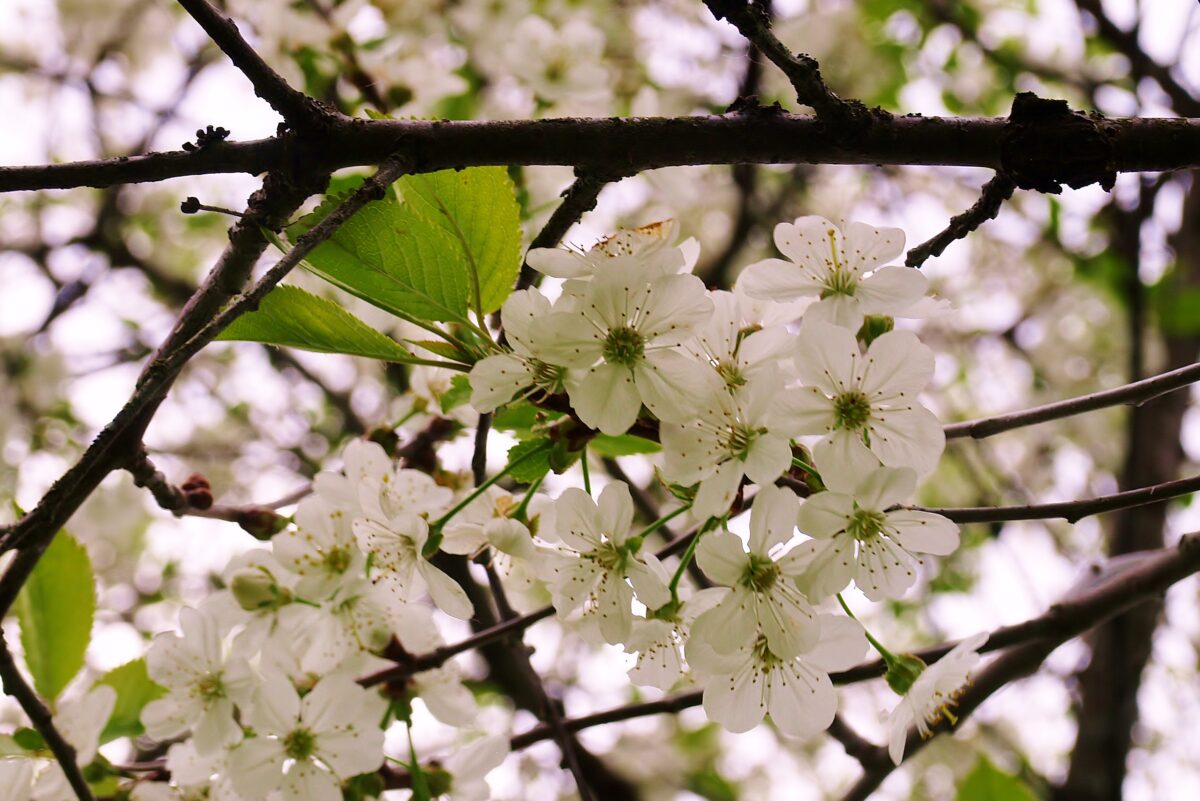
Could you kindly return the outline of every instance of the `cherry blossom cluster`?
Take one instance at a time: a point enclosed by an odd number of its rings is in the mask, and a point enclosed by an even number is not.
[[[831,600],[852,584],[871,601],[899,598],[915,584],[922,555],[948,555],[958,546],[958,527],[941,516],[909,508],[920,478],[934,470],[945,443],[940,424],[919,401],[933,374],[933,353],[910,331],[892,330],[895,318],[923,316],[933,307],[919,272],[886,264],[902,252],[902,232],[808,217],[777,226],[774,239],[784,257],[747,266],[733,292],[710,291],[689,271],[697,250],[691,241],[675,247],[673,224],[617,233],[588,251],[533,249],[528,262],[548,278],[545,288],[516,291],[502,307],[503,343],[470,371],[470,404],[482,414],[519,402],[561,411],[593,435],[635,433],[660,442],[659,478],[679,503],[666,517],[639,528],[629,485],[613,480],[596,494],[575,486],[514,496],[499,484],[517,461],[475,490],[453,489],[424,472],[399,465],[378,443],[358,439],[345,448],[341,470],[320,473],[289,525],[227,568],[224,589],[180,616],[180,631],[156,637],[147,655],[148,671],[167,692],[141,713],[148,736],[171,744],[166,760],[172,784],[139,783],[138,795],[193,794],[209,787],[231,798],[337,801],[348,781],[384,768],[386,731],[411,723],[412,700],[462,734],[452,758],[426,764],[426,783],[453,798],[486,798],[484,776],[507,756],[509,731],[483,731],[461,666],[452,658],[379,688],[362,679],[444,646],[440,614],[467,622],[476,612],[462,584],[442,569],[444,553],[486,563],[516,611],[529,614],[549,600],[563,625],[590,641],[620,647],[632,656],[631,681],[665,691],[700,685],[709,718],[738,733],[769,719],[784,735],[809,736],[831,725],[839,702],[829,674],[863,661],[871,643],[890,664],[889,685],[905,696],[894,714],[893,757],[899,761],[909,724],[922,730],[948,712],[977,657],[978,638],[932,668],[889,652]],[[669,570],[647,543],[669,518],[695,525],[679,564]],[[692,560],[713,585],[699,590],[683,579]],[[395,755],[411,771],[423,771],[416,753]],[[748,535],[738,535],[742,510],[749,505]]]

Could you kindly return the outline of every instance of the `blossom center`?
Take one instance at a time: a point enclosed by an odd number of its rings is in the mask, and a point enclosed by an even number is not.
[[[871,415],[871,405],[865,394],[859,391],[851,391],[840,394],[834,398],[834,412],[835,420],[834,427],[838,429],[858,430],[865,426]]]
[[[210,673],[205,675],[193,685],[193,694],[201,699],[206,703],[210,703],[225,698],[225,689],[222,679],[222,675],[219,671],[218,673]]]
[[[751,446],[762,431],[742,425],[730,427],[727,445],[730,453],[735,457],[744,461]]]
[[[611,329],[606,336],[603,348],[604,359],[609,363],[618,364],[631,367],[643,359],[645,348],[645,341],[642,335],[634,329],[626,326]]]
[[[324,558],[324,566],[329,573],[336,574],[341,574],[347,570],[351,561],[351,555],[349,549],[344,547],[335,547],[328,552]]]
[[[548,364],[534,358],[529,364],[532,371],[532,380],[534,385],[550,394],[557,394],[563,390],[563,379],[566,373],[566,368]]]
[[[771,651],[766,636],[760,634],[757,638],[752,648],[754,660],[759,667],[761,671],[766,672],[783,661]]]
[[[627,556],[626,551],[611,542],[606,542],[593,551],[591,556],[605,571],[623,573]]]
[[[738,365],[734,363],[718,362],[716,366],[716,371],[729,389],[736,389],[746,384],[746,379]]]
[[[316,737],[309,729],[299,728],[288,733],[284,740],[284,749],[287,756],[298,761],[302,761],[310,758],[316,750]]]
[[[770,558],[751,553],[749,556],[747,565],[740,580],[740,584],[757,593],[763,593],[768,591],[773,587],[781,572],[779,566]]]
[[[867,541],[875,538],[883,533],[886,523],[886,516],[881,512],[857,508],[846,526],[846,532],[857,541]]]

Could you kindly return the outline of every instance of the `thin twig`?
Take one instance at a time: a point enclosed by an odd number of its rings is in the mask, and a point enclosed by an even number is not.
[[[249,46],[231,19],[204,0],[177,0],[180,4],[204,30],[207,35],[251,82],[257,95],[271,105],[293,128],[300,130],[310,127],[333,114],[304,94],[294,89]]]
[[[29,718],[33,727],[39,734],[58,762],[68,782],[80,801],[95,801],[91,790],[83,776],[77,761],[76,750],[57,729],[50,711],[25,680],[17,667],[2,630],[0,630],[0,679],[3,683],[4,692],[16,699]]]
[[[1004,202],[1011,197],[1015,189],[1015,184],[1003,174],[998,173],[983,186],[979,199],[966,211],[953,217],[946,228],[933,237],[908,251],[905,262],[908,267],[919,268],[931,257],[940,256],[949,245],[956,240],[964,238],[977,229],[985,222],[997,216]]]
[[[1019,520],[1052,519],[1060,518],[1072,523],[1089,516],[1105,512],[1162,502],[1195,492],[1200,489],[1200,475],[1088,499],[1054,503],[1010,506],[954,508],[904,507],[920,511],[932,512],[959,523],[988,522],[1003,522]]]
[[[794,54],[772,33],[769,9],[758,3],[748,4],[743,0],[706,0],[706,5],[717,19],[724,19],[733,24],[746,39],[787,76],[797,94],[798,101],[813,108],[820,120],[828,124],[840,138],[849,139],[871,123],[871,115],[860,102],[843,100],[827,86],[821,76],[818,61],[806,54]]]
[[[983,651],[1027,642],[1048,653],[1059,645],[1152,596],[1163,592],[1172,585],[1200,570],[1200,535],[1188,534],[1174,547],[1140,554],[1137,562],[1114,572],[1098,585],[1089,585],[1050,608],[1046,613],[1016,626],[1002,628],[993,633]],[[564,721],[564,726],[572,731],[656,714],[673,713],[702,704],[702,690],[692,690],[654,701],[623,706]],[[835,685],[847,685],[882,676],[881,663],[874,662],[829,675]],[[540,725],[512,738],[511,745],[515,751],[553,736],[548,727]],[[950,644],[917,653],[928,662],[950,651]],[[989,695],[1004,684],[977,682],[973,691],[985,686]],[[962,701],[960,708],[965,713],[983,701],[980,697],[972,706]],[[868,758],[871,763],[885,761],[891,765],[883,749],[882,760]]]
[[[530,244],[530,249],[556,247],[571,227],[579,221],[583,214],[594,209],[599,195],[605,186],[626,177],[626,173],[605,173],[599,171],[576,169],[576,179],[563,194],[563,200]],[[528,264],[523,262],[517,284],[517,290],[528,288],[534,284],[538,274]]]
[[[1016,412],[947,425],[942,429],[947,439],[967,437],[982,439],[1002,432],[1121,404],[1139,405],[1162,395],[1200,381],[1200,362],[1108,390],[1101,391]]]

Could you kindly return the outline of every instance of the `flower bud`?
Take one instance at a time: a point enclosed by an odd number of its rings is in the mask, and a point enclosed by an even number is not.
[[[885,675],[885,679],[890,688],[899,695],[905,695],[926,667],[925,663],[920,659],[911,655],[902,654],[888,659],[888,667]]]
[[[292,602],[292,594],[288,589],[281,587],[269,571],[263,568],[246,568],[236,572],[230,583],[230,589],[240,606],[247,611],[255,611],[279,608]]]

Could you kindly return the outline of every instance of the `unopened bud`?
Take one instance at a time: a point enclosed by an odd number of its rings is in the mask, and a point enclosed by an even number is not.
[[[292,602],[292,595],[290,591],[280,586],[270,572],[263,568],[246,568],[236,572],[230,583],[231,591],[241,607],[248,611],[255,611],[280,608]]]
[[[262,540],[267,540],[287,526],[288,521],[286,517],[282,516],[267,508],[253,508],[238,515],[238,525],[257,539]]]
[[[926,667],[925,663],[917,657],[905,654],[892,657],[888,662],[888,667],[885,675],[885,679],[890,688],[899,695],[905,695]]]
[[[189,506],[196,509],[209,509],[213,504],[213,495],[211,486],[206,478],[201,474],[193,472],[180,487]]]

